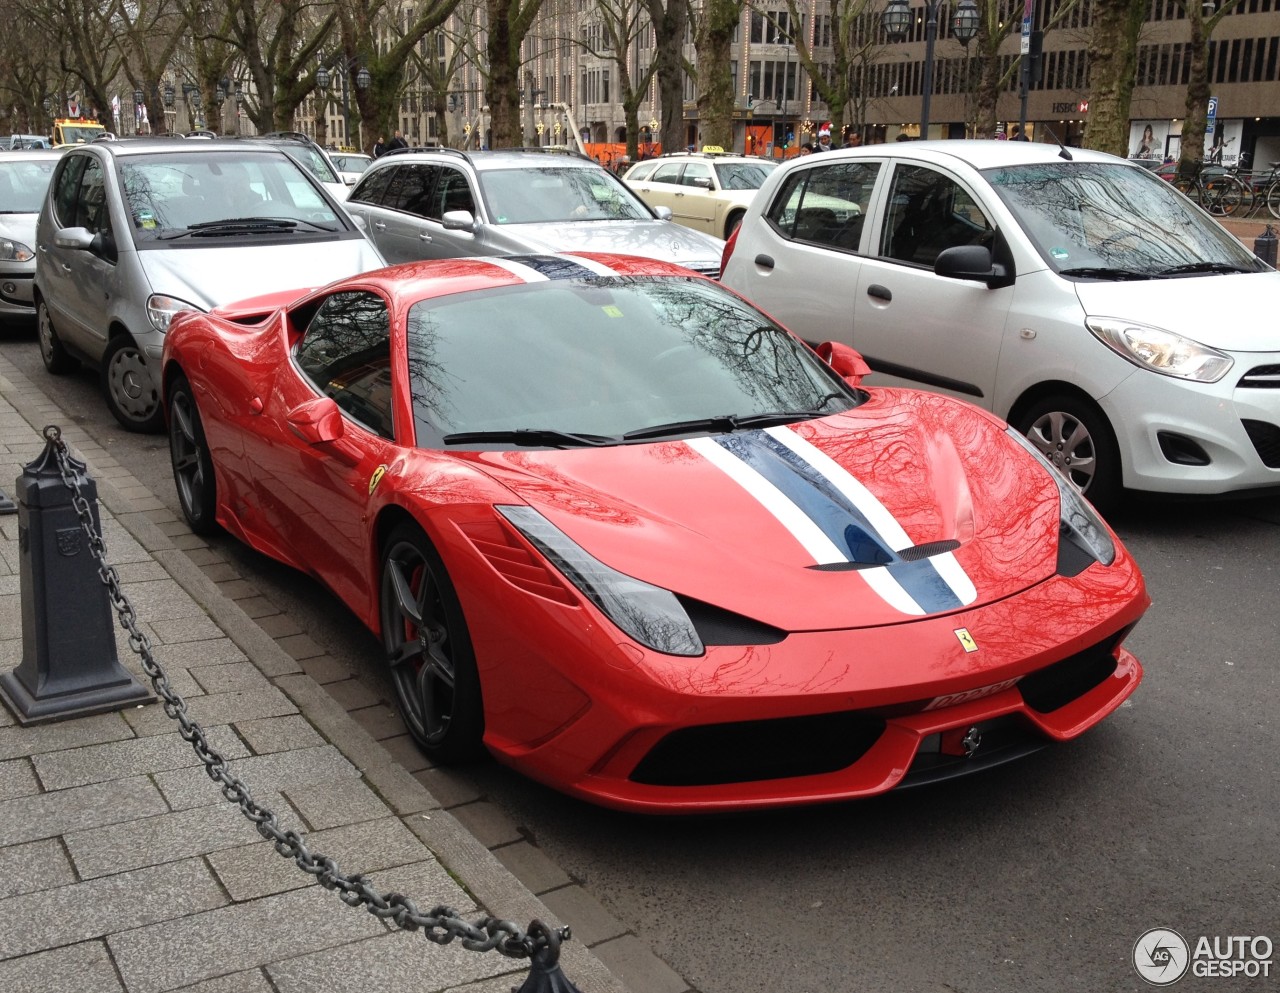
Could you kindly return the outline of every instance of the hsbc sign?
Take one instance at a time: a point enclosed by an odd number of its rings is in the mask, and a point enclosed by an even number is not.
[[[1052,112],[1060,114],[1081,113],[1087,113],[1089,106],[1088,100],[1081,100],[1077,102],[1057,102],[1052,104]]]

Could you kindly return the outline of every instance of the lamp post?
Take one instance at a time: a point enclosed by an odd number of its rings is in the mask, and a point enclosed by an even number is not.
[[[170,120],[171,114],[176,121],[175,98],[176,94],[174,86],[170,83],[166,83],[162,92],[162,97],[165,110],[165,131],[170,134],[173,130],[172,122]]]
[[[339,77],[341,88],[341,96],[344,126],[343,145],[351,145],[350,107],[347,77],[358,61],[354,56],[344,60],[336,61],[332,74],[326,65],[322,64],[316,71],[316,84],[325,94],[324,111],[327,116],[329,97],[329,90],[334,72]],[[361,66],[355,73],[355,87],[360,90],[366,90],[371,83],[371,75],[366,67]],[[361,142],[358,147],[363,147]]]
[[[926,19],[925,26],[926,49],[922,77],[922,96],[920,136],[923,140],[928,138],[933,77],[934,49],[937,35],[937,10],[942,0],[925,0]],[[892,41],[906,40],[912,17],[907,0],[889,0],[882,14],[882,25],[888,39]],[[960,0],[953,19],[953,32],[962,45],[966,46],[977,35],[980,15],[974,0]]]

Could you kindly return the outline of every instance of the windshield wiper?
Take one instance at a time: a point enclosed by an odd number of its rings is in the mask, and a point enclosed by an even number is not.
[[[1059,275],[1114,280],[1145,280],[1153,278],[1152,274],[1122,268],[1100,267],[1079,267],[1059,270]]]
[[[771,412],[749,415],[725,415],[659,424],[626,432],[622,437],[627,441],[706,431],[716,433],[730,433],[741,430],[779,425],[815,416],[819,409]],[[825,406],[825,397],[817,406]]]
[[[611,436],[568,432],[555,429],[540,429],[520,428],[515,429],[457,432],[444,435],[442,440],[445,445],[453,445],[475,443],[510,443],[519,446],[546,447],[595,447],[617,443],[619,439]]]
[[[1213,273],[1236,273],[1255,272],[1259,270],[1228,263],[1209,261],[1200,261],[1171,267],[1160,271],[1158,276],[1174,276],[1184,274]]]

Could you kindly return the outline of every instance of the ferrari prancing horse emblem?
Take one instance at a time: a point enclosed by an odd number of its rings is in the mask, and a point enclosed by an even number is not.
[[[368,486],[368,494],[371,496],[381,481],[387,470],[387,466],[385,464],[377,467],[371,476]]]
[[[978,645],[968,630],[962,627],[953,631],[966,653],[976,652],[978,649]]]

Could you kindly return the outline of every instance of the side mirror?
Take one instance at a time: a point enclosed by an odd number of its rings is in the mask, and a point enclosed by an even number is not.
[[[652,208],[656,217],[660,220],[669,221],[673,218],[673,213],[670,207],[666,206],[658,206],[653,208]]]
[[[462,230],[474,232],[477,226],[476,221],[472,213],[466,210],[451,210],[444,213],[441,219],[443,227],[447,230]]]
[[[940,276],[984,283],[991,289],[1012,285],[1014,279],[1011,266],[995,261],[989,248],[978,245],[964,245],[946,249],[939,253],[934,263],[934,272]]]
[[[331,397],[321,397],[305,402],[288,412],[287,419],[291,429],[302,439],[310,445],[334,441],[343,436],[344,426],[340,409]]]
[[[54,235],[54,243],[58,248],[90,251],[93,244],[94,235],[85,227],[72,227],[57,230]]]
[[[842,342],[826,341],[816,346],[816,353],[824,361],[839,375],[855,386],[859,386],[863,377],[871,374],[871,369],[859,352]]]
[[[697,177],[692,179],[688,185],[704,190],[709,190],[711,187],[711,181],[710,177]]]

